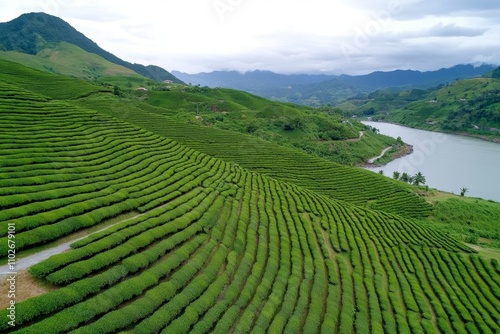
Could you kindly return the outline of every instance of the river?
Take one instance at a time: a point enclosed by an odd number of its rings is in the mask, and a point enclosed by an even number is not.
[[[375,122],[362,122],[380,130],[380,133],[396,138],[399,136],[406,143],[414,146],[414,153],[395,160],[382,167],[368,168],[378,173],[381,169],[387,177],[392,177],[394,171],[405,172],[413,175],[420,171],[426,178],[426,184],[433,188],[459,194],[462,187],[468,188],[467,196],[483,198],[500,202],[500,144],[469,137],[420,130],[387,123]]]

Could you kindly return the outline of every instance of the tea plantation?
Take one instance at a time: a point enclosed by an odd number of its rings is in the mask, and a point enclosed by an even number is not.
[[[31,275],[58,288],[16,304],[16,327],[0,321],[0,331],[20,333],[402,333],[496,333],[500,331],[500,277],[497,264],[479,256],[462,243],[414,219],[425,215],[430,208],[408,189],[382,177],[277,148],[273,156],[263,142],[245,143],[242,136],[232,138],[230,132],[218,131],[202,146],[210,132],[182,126],[167,118],[151,118],[135,114],[149,130],[100,112],[75,106],[63,100],[55,100],[8,80],[0,81],[0,255],[6,257],[8,224],[16,224],[15,242],[18,254],[97,225],[126,213],[134,213],[133,219],[121,220],[72,244],[72,249],[30,267]],[[198,150],[180,144],[170,138],[180,139]],[[8,310],[0,310],[0,319],[7,319]],[[220,159],[205,154],[215,151]],[[241,148],[239,157],[235,152],[234,145]]]

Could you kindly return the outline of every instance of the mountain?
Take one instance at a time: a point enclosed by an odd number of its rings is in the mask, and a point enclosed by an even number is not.
[[[0,50],[7,51],[15,51],[32,55],[36,55],[48,46],[53,46],[62,42],[66,42],[74,45],[89,53],[95,54],[114,64],[120,65],[148,78],[160,81],[167,80],[171,80],[175,82],[182,83],[180,80],[167,71],[157,66],[152,65],[146,66],[139,64],[135,64],[125,61],[106,51],[101,48],[94,42],[78,31],[66,22],[57,17],[43,13],[30,13],[21,15],[21,16],[7,23],[0,23]]]
[[[480,76],[495,68],[490,65],[482,65],[476,67],[472,65],[457,65],[453,67],[424,72],[409,70],[399,70],[387,72],[375,72],[365,75],[356,76],[344,75],[337,76],[333,75],[290,75],[278,74],[267,71],[254,71],[243,73],[234,71],[224,72],[219,71],[208,73],[190,74],[174,71],[174,74],[186,82],[212,87],[223,87],[244,90],[263,97],[285,102],[292,102],[306,105],[317,106],[329,104],[334,104],[354,96],[365,95],[378,89],[389,88],[403,89],[416,88],[427,88],[441,84],[445,84],[458,79]]]

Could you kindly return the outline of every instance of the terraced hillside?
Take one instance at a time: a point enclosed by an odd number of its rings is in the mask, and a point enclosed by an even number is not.
[[[352,333],[460,333],[473,332],[492,333],[500,331],[500,276],[494,266],[454,239],[401,216],[358,207],[242,168],[180,145],[176,142],[103,114],[51,100],[11,84],[0,83],[0,235],[1,255],[7,254],[6,237],[9,226],[15,226],[15,245],[20,252],[90,226],[104,225],[109,218],[132,212],[137,214],[131,219],[123,220],[72,245],[73,250],[54,256],[29,269],[34,276],[58,287],[52,291],[16,304],[16,328],[0,321],[1,332],[32,333],[248,333]],[[8,310],[0,310],[0,319],[6,319]]]
[[[427,217],[430,212],[430,206],[406,185],[368,171],[345,166],[292,149],[284,147],[250,136],[230,131],[208,128],[194,124],[188,124],[173,117],[164,116],[148,110],[152,107],[145,105],[129,105],[111,96],[98,99],[88,99],[74,103],[101,111],[177,141],[182,144],[193,148],[199,151],[240,165],[251,170],[268,175],[281,180],[293,183],[339,200],[344,200],[358,205],[400,214],[409,217],[420,218]]]
[[[303,153],[297,150],[287,148],[250,136],[231,131],[226,131],[190,124],[178,119],[174,115],[170,117],[159,114],[163,110],[144,103],[131,103],[127,100],[118,98],[106,87],[93,85],[87,82],[31,69],[11,62],[0,60],[1,79],[7,83],[14,84],[32,92],[36,92],[57,100],[67,100],[72,103],[102,112],[132,123],[202,152],[228,161],[237,163],[246,168],[288,181],[332,197],[367,207],[419,218],[428,216],[430,207],[424,200],[416,195],[405,185],[367,171],[354,169]]]

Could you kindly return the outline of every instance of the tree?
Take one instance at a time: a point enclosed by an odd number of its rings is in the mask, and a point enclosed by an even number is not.
[[[401,175],[400,172],[396,171],[393,172],[393,177],[395,180],[399,180]]]
[[[411,178],[409,174],[405,172],[403,172],[400,178],[401,181],[405,182],[410,183],[412,178]]]
[[[253,122],[249,123],[246,127],[246,132],[249,133],[253,133],[259,129],[259,125],[256,123]]]
[[[381,169],[378,173],[381,175],[384,175],[384,171],[382,170]]]
[[[424,175],[420,172],[418,172],[413,178],[413,184],[417,186],[421,185],[419,184],[424,184],[426,183],[426,179]]]
[[[464,187],[459,190],[461,191],[460,196],[464,197],[462,196],[466,195],[464,194],[468,192],[468,188]]]
[[[121,95],[121,91],[119,87],[115,85],[114,87],[113,85],[113,94],[117,96],[120,96]]]

